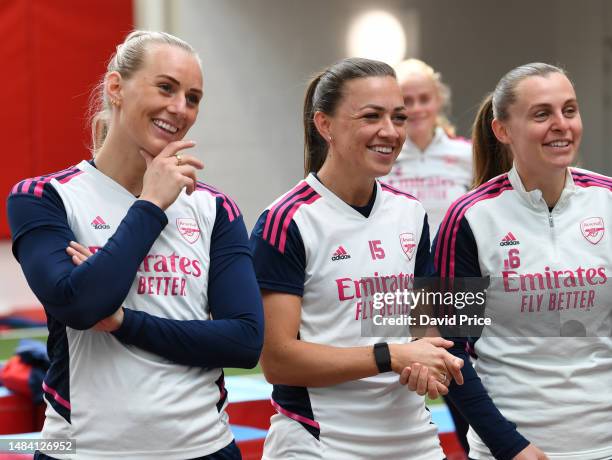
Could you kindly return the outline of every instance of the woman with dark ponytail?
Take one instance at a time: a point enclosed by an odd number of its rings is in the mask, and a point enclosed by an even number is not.
[[[582,135],[582,124],[574,87],[562,69],[541,62],[520,66],[507,73],[483,103],[474,126],[475,179],[477,187],[450,206],[434,243],[436,271],[441,278],[483,277],[490,282],[486,292],[486,315],[490,322],[477,337],[453,338],[452,354],[465,360],[465,386],[450,385],[448,395],[470,423],[468,437],[472,459],[533,460],[602,460],[612,458],[612,399],[606,390],[612,383],[612,312],[609,287],[612,263],[612,237],[604,230],[612,212],[612,178],[570,166],[575,162]],[[466,355],[469,348],[478,355],[473,367]]]
[[[411,342],[409,337],[388,339],[362,336],[362,324],[378,314],[369,300],[375,293],[375,285],[393,278],[397,290],[413,277],[428,274],[429,233],[425,211],[416,199],[376,180],[388,173],[405,140],[405,109],[393,69],[384,63],[351,57],[335,64],[314,78],[307,89],[304,106],[305,168],[306,178],[266,209],[255,226],[251,239],[256,274],[263,294],[266,324],[262,365],[267,380],[274,384],[272,403],[279,414],[273,416],[264,449],[263,459],[357,459],[374,458],[440,460],[444,456],[422,396],[427,392],[431,398],[445,392],[452,378],[462,383],[461,362],[445,350],[453,344],[438,337]],[[413,393],[401,385],[406,382]]]

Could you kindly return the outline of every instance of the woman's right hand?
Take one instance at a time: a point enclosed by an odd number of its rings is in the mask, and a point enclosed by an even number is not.
[[[390,344],[391,359],[393,370],[404,377],[399,381],[404,384],[414,382],[418,380],[435,380],[447,387],[453,378],[459,384],[463,384],[463,378],[461,371],[463,360],[454,356],[445,349],[452,347],[453,342],[439,337],[428,337],[405,344]],[[406,375],[405,368],[411,368],[417,363],[419,372],[410,372]],[[412,390],[417,390],[414,384],[409,386]],[[421,385],[419,394],[424,394]],[[410,374],[413,374],[409,382]]]
[[[530,444],[512,459],[514,460],[549,460],[549,457],[541,450],[534,445]]]
[[[139,150],[146,163],[146,170],[143,180],[143,187],[140,199],[152,202],[163,210],[167,209],[177,198],[183,188],[187,188],[187,194],[191,194],[196,189],[196,169],[203,169],[203,163],[192,155],[184,155],[181,151],[195,146],[195,142],[182,140],[169,143],[156,157],[143,150]]]

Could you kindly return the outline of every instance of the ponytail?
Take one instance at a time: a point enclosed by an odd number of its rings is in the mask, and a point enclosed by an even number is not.
[[[496,137],[492,129],[493,113],[493,105],[492,94],[490,94],[483,100],[473,125],[472,138],[474,178],[473,187],[478,187],[490,179],[510,170],[512,166],[512,156],[508,147],[500,142]]]
[[[313,103],[315,92],[323,74],[322,72],[312,79],[307,89],[304,100],[303,120],[304,132],[304,175],[306,176],[312,172],[317,172],[323,164],[327,155],[328,145],[318,131],[314,123],[314,114]]]

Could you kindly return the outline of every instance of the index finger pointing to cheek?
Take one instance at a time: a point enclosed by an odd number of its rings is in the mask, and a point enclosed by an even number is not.
[[[180,141],[175,141],[170,143],[162,150],[161,154],[166,157],[171,157],[176,155],[176,153],[183,149],[191,148],[196,145],[196,141],[187,140],[187,141],[184,140]]]

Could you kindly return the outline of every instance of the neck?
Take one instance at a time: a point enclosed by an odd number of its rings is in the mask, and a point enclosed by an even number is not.
[[[549,208],[553,208],[557,203],[564,189],[566,181],[567,168],[560,169],[556,169],[545,175],[531,172],[525,168],[520,169],[518,165],[515,165],[520,178],[526,191],[532,191],[538,189],[542,192],[542,196]]]
[[[365,206],[369,203],[372,196],[373,187],[376,179],[372,177],[364,177],[358,174],[354,174],[345,167],[339,168],[334,162],[329,155],[325,162],[321,168],[317,173],[318,177],[324,185],[347,204],[360,207]]]
[[[142,193],[143,177],[146,170],[146,163],[139,153],[137,148],[132,147],[126,148],[125,146],[131,144],[128,142],[124,142],[109,133],[103,145],[96,154],[94,160],[98,170],[112,179],[131,193],[137,197]]]
[[[431,131],[422,132],[410,137],[411,142],[417,146],[419,150],[424,151],[431,143],[433,139],[435,132],[435,128]]]

